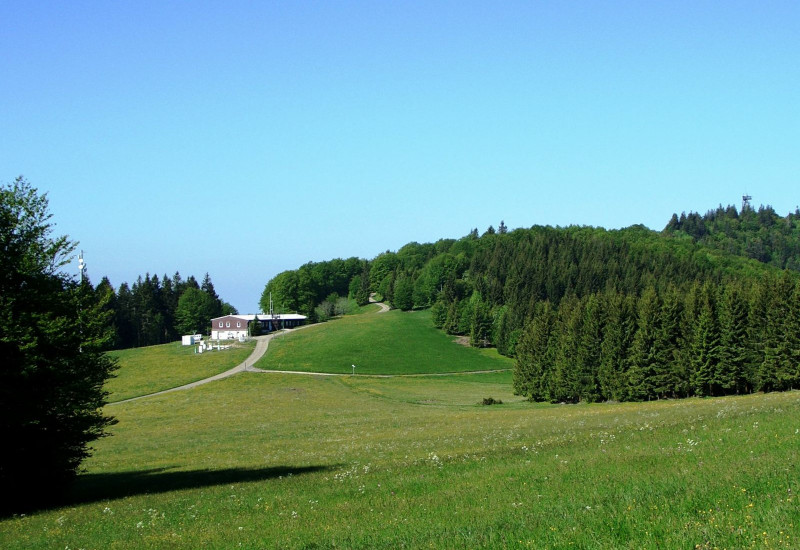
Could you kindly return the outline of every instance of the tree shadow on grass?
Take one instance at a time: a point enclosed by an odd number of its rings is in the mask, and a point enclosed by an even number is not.
[[[4,510],[0,513],[0,517],[13,513],[28,513],[66,506],[96,502],[146,494],[156,494],[174,491],[238,483],[254,482],[326,471],[336,468],[336,465],[320,466],[299,467],[281,466],[255,469],[237,468],[210,470],[169,471],[170,467],[126,472],[91,474],[81,474],[62,495],[47,494],[42,500],[29,493],[30,502],[18,502],[13,511]]]

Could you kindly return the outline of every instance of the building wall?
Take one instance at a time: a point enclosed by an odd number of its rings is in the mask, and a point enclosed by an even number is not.
[[[230,315],[212,320],[211,335],[211,339],[237,339],[241,335],[248,336],[247,321],[235,316]]]
[[[236,339],[241,335],[248,336],[248,323],[253,322],[235,315],[228,316],[212,319],[211,336],[212,339]],[[262,333],[270,332],[286,328],[294,328],[303,325],[306,319],[305,318],[299,319],[292,318],[284,319],[279,316],[273,318],[268,315],[260,315],[258,318],[262,328]]]

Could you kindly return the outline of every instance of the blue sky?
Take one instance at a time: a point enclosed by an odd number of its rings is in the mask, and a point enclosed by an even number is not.
[[[673,212],[705,211],[721,204],[739,204],[744,191],[784,215],[800,204],[800,4],[796,2],[467,2],[20,2],[0,2],[0,78],[0,181],[9,182],[21,174],[49,197],[57,232],[80,242],[94,283],[106,274],[116,286],[146,272],[202,276],[208,271],[219,294],[242,312],[253,312],[266,282],[277,273],[313,261],[354,256],[369,258],[412,241],[430,242],[505,222],[512,229],[536,224],[623,227],[638,223],[661,230]]]

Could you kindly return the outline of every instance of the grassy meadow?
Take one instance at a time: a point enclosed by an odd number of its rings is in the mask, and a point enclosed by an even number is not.
[[[451,373],[513,368],[513,360],[499,355],[494,349],[478,349],[452,344],[456,339],[433,327],[429,311],[404,312],[394,310],[383,314],[350,316],[339,318],[299,331],[279,336],[271,342],[269,352],[254,366],[265,369],[348,374],[352,373],[352,364],[356,365],[356,374],[385,375]]]
[[[114,378],[108,381],[107,389],[110,393],[109,402],[115,402],[175,387],[209,377],[234,367],[246,359],[252,352],[255,346],[255,341],[241,343],[233,343],[231,349],[206,352],[202,354],[195,353],[195,346],[184,346],[179,342],[147,347],[122,350],[111,352],[112,356],[116,357],[121,367]]]
[[[119,419],[111,437],[99,441],[68,502],[65,506],[0,520],[0,548],[740,548],[800,548],[800,392],[624,404],[550,405],[528,403],[511,394],[510,372],[407,377],[323,376],[247,372],[197,388],[113,406],[108,410]],[[397,323],[397,331],[409,330],[404,348],[392,344],[381,365],[384,372],[417,373],[419,343],[404,323],[410,318],[425,323],[424,315],[383,314],[359,317],[365,321]],[[332,356],[343,353],[336,331],[352,321],[345,320],[299,331],[282,342],[328,330]],[[474,351],[446,340],[443,356],[465,354],[456,364],[473,364]],[[486,363],[501,369],[506,360],[486,355]],[[483,397],[503,400],[501,405],[481,406]]]

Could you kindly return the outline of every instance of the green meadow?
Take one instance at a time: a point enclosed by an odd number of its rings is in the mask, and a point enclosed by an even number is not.
[[[276,354],[282,369],[332,371],[357,363],[356,377],[247,372],[189,390],[108,406],[119,421],[110,437],[99,441],[66,505],[0,520],[0,548],[19,548],[739,548],[800,547],[800,391],[740,397],[583,405],[535,405],[512,395],[507,359],[459,345],[430,328],[426,313],[393,313],[348,318],[305,329],[273,340],[262,368],[275,368]],[[388,333],[393,336],[371,343],[365,335]],[[367,368],[378,374],[415,374],[389,377],[367,376]],[[121,356],[120,384],[129,365]],[[487,396],[504,403],[481,406]],[[426,352],[432,356],[425,376]]]
[[[257,368],[293,371],[349,374],[353,372],[352,365],[356,365],[355,373],[374,375],[435,374],[513,369],[513,360],[499,355],[494,349],[478,349],[454,344],[456,339],[433,327],[429,311],[405,312],[394,310],[383,314],[350,316],[339,318],[273,339],[268,353],[256,364]]]
[[[195,346],[182,346],[180,342],[111,352],[112,356],[116,357],[121,367],[107,383],[110,403],[168,389],[209,377],[234,367],[246,359],[252,352],[255,346],[255,341],[244,343],[234,343],[230,349],[209,351],[201,354],[195,353]]]

